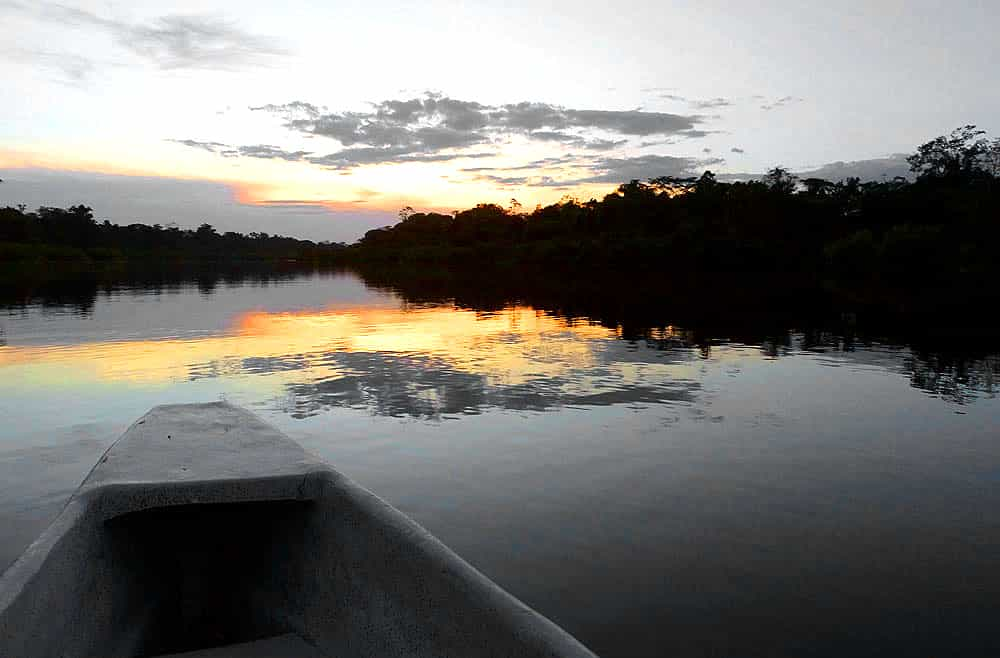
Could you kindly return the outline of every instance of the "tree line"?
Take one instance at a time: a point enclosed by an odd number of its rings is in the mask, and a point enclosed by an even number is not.
[[[404,208],[396,225],[370,231],[355,245],[316,242],[260,233],[220,233],[208,223],[192,230],[170,226],[98,222],[87,205],[27,211],[23,206],[0,208],[0,263],[72,261],[202,262],[296,262],[453,269],[491,265],[624,272],[647,270],[690,276],[699,273],[758,273],[852,281],[863,279],[912,284],[986,281],[997,273],[1000,230],[1000,139],[988,140],[982,130],[968,125],[921,145],[909,158],[914,180],[899,178],[880,181],[801,179],[779,166],[757,180],[724,182],[708,170],[697,178],[663,177],[626,182],[602,199],[583,202],[570,198],[526,213],[514,200],[508,208],[486,203],[454,214],[422,213]]]
[[[258,232],[246,234],[235,232],[219,233],[211,224],[203,223],[196,229],[182,229],[176,226],[136,224],[120,225],[95,219],[92,208],[82,204],[67,208],[41,207],[30,213],[24,206],[0,208],[0,263],[35,263],[133,261],[153,261],[163,263],[255,261],[269,262],[282,261],[324,262],[334,260],[345,247],[341,243],[316,242]]]
[[[625,183],[600,200],[581,202],[572,198],[525,213],[513,200],[509,209],[490,203],[452,214],[418,213],[406,207],[394,226],[369,231],[351,252],[360,262],[398,265],[440,263],[504,263],[567,267],[662,270],[667,272],[772,273],[853,280],[875,278],[891,282],[952,281],[996,274],[1000,233],[1000,139],[989,140],[973,126],[966,126],[921,145],[908,159],[914,177],[878,181],[801,179],[780,166],[758,180],[723,182],[709,170],[695,178],[663,177]]]

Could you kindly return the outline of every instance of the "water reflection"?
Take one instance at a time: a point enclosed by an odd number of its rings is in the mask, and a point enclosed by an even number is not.
[[[731,331],[681,328],[666,324],[625,328],[605,312],[599,321],[554,310],[489,302],[483,309],[417,295],[409,299],[389,293],[354,306],[341,303],[319,309],[330,274],[308,277],[310,294],[301,305],[286,308],[294,290],[280,283],[297,280],[293,274],[245,277],[233,273],[183,282],[157,281],[151,288],[132,287],[135,281],[90,297],[83,303],[47,293],[38,301],[8,304],[7,325],[21,317],[19,339],[8,345],[7,329],[0,324],[0,366],[9,375],[34,385],[86,386],[88,382],[127,382],[134,385],[161,386],[187,381],[261,378],[260,392],[270,391],[280,407],[295,418],[309,417],[335,407],[364,408],[377,415],[436,418],[475,413],[489,407],[541,411],[555,407],[694,402],[701,385],[691,363],[724,360],[726,347],[755,346],[761,359],[780,359],[803,355],[820,355],[828,366],[879,367],[906,377],[913,387],[960,405],[994,395],[1000,360],[997,354],[963,353],[949,345],[937,352],[864,338],[855,331],[854,318],[838,332],[827,329],[749,331],[738,323]],[[143,301],[136,317],[108,325],[91,336],[69,332],[45,338],[54,323],[51,313],[70,312],[71,317],[90,317],[101,299],[107,310],[124,307],[127,299]],[[222,309],[215,326],[183,329],[190,316],[208,317]],[[191,308],[190,295],[195,291],[204,303]],[[142,318],[155,317],[160,313],[154,332]],[[127,340],[108,339],[110,334],[139,335]],[[226,303],[233,292],[250,293]],[[595,307],[606,308],[606,302],[594,299]]]
[[[52,278],[39,278],[39,272],[32,272],[30,276],[19,276],[15,273],[5,272],[4,281],[0,282],[0,310],[26,309],[31,307],[59,311],[71,311],[84,316],[90,315],[101,296],[105,297],[125,291],[139,291],[143,294],[157,297],[164,294],[176,294],[194,287],[204,296],[211,296],[220,285],[265,287],[307,277],[329,277],[337,274],[340,270],[305,267],[292,262],[257,264],[249,262],[214,265],[166,265],[160,268],[143,267],[113,268],[67,272],[54,272]]]
[[[447,362],[419,356],[360,352],[356,353],[332,353],[327,358],[346,371],[352,373],[308,383],[288,384],[288,392],[292,400],[290,412],[296,417],[306,417],[337,406],[366,408],[377,414],[435,419],[457,414],[475,414],[488,407],[525,411],[544,411],[549,408],[599,406],[619,404],[665,404],[671,402],[693,402],[700,384],[688,381],[632,382],[622,373],[613,373],[607,368],[574,375],[537,376],[512,383],[493,381],[489,375],[472,373],[457,369]],[[583,377],[603,377],[603,382],[581,387]]]
[[[979,358],[920,353],[908,355],[904,361],[903,372],[908,375],[912,386],[951,401],[957,404],[965,404],[979,397],[995,398],[996,394],[996,382],[1000,376],[1000,356],[994,354]]]
[[[949,655],[994,639],[998,570],[988,561],[1000,545],[996,384],[999,342],[928,334],[920,322],[880,324],[864,313],[820,312],[699,288],[695,300],[656,287],[568,286],[517,283],[392,287],[346,274],[314,273],[303,276],[165,280],[154,285],[106,281],[84,295],[23,291],[0,314],[0,541],[0,570],[38,535],[110,442],[152,405],[226,398],[251,408],[419,520],[482,570],[605,655]]]
[[[584,322],[569,321],[524,307],[486,313],[442,307],[384,309],[361,307],[320,311],[242,313],[219,335],[147,340],[96,341],[72,345],[50,344],[9,347],[0,352],[0,367],[38,385],[73,382],[83,387],[87,380],[157,385],[209,379],[268,376],[281,382],[283,399],[293,399],[288,411],[301,418],[335,406],[364,407],[377,414],[437,418],[451,414],[474,413],[485,407],[540,411],[551,407],[691,401],[699,384],[680,378],[663,366],[692,358],[690,354],[674,353],[671,358],[640,357],[611,330]],[[627,366],[632,361],[646,363],[643,369]]]

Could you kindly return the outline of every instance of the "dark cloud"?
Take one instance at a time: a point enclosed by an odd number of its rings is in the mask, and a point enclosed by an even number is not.
[[[558,142],[567,145],[590,150],[609,150],[620,147],[627,144],[627,140],[596,139],[588,139],[579,135],[555,131],[533,131],[527,135],[533,140],[538,141],[549,141]]]
[[[627,144],[627,140],[594,139],[581,144],[582,147],[588,149],[602,151],[611,150]]]
[[[108,32],[117,45],[165,69],[193,69],[238,70],[267,64],[274,58],[288,53],[275,39],[246,32],[233,22],[215,16],[195,15],[165,15],[146,22],[133,22],[103,16],[87,10],[54,3],[24,3],[4,2],[2,8],[29,14],[40,20],[91,30],[97,28]],[[90,73],[77,67],[76,72],[86,74]]]
[[[300,161],[310,155],[310,152],[302,151],[287,151],[271,145],[251,145],[249,146],[241,146],[234,150],[235,152],[230,151],[225,153],[231,157],[239,156],[266,159],[279,159],[289,161]]]
[[[621,183],[633,180],[645,180],[661,176],[674,176],[683,177],[697,175],[708,167],[723,164],[724,160],[720,158],[697,158],[663,155],[643,155],[635,157],[613,157],[573,156],[543,160],[512,167],[496,168],[479,167],[463,169],[462,171],[477,174],[476,179],[503,185],[526,185],[559,189],[582,184],[605,183]],[[509,174],[520,171],[541,170],[549,168],[551,175],[522,176]],[[574,177],[567,177],[567,166],[577,173]],[[579,176],[580,169],[585,173]]]
[[[573,126],[578,127],[601,129],[625,135],[643,136],[656,135],[691,135],[696,132],[693,127],[702,121],[703,117],[687,116],[666,113],[638,111],[576,110],[566,110],[567,117]]]
[[[735,147],[734,147],[729,150],[733,153],[740,154],[744,154],[745,150],[741,148]]]
[[[314,105],[298,101],[283,105],[265,105],[249,109],[280,114],[286,118],[286,127],[301,133],[334,139],[347,148],[321,158],[318,164],[342,167],[389,162],[450,159],[457,156],[429,157],[439,151],[464,148],[490,142],[490,136],[480,130],[486,121],[478,104],[427,95],[424,99],[405,101],[386,101],[375,106],[373,112],[324,112]]]
[[[638,145],[642,148],[645,148],[655,146],[672,145],[677,143],[677,140],[673,139],[666,139],[664,140],[655,140],[643,141]]]
[[[527,185],[533,181],[545,179],[547,177],[536,177],[538,178],[521,176],[522,177],[512,176],[508,177],[496,175],[483,175],[477,177],[477,180],[482,180],[491,182],[505,186],[518,186]]]
[[[590,163],[589,168],[596,173],[592,176],[574,181],[562,181],[561,184],[590,183],[618,183],[635,179],[642,180],[663,176],[690,176],[709,166],[723,164],[723,160],[719,158],[698,159],[694,158],[664,155],[644,155],[630,158],[600,158]]]
[[[324,155],[315,155],[309,151],[289,151],[273,145],[253,145],[235,146],[213,141],[202,141],[190,139],[172,139],[167,141],[203,150],[226,157],[248,157],[262,159],[277,159],[293,162],[305,162],[336,170],[346,170],[360,165],[379,163],[435,162],[459,159],[491,157],[496,154],[489,152],[460,152],[442,153],[431,150],[427,152],[414,152],[406,148],[394,147],[358,147],[345,149]]]
[[[438,162],[472,158],[475,159],[495,156],[494,152],[459,152],[445,153],[423,152],[412,152],[399,148],[356,147],[339,151],[322,156],[315,156],[304,159],[310,163],[332,169],[345,170],[360,166],[372,164],[396,164],[418,162]]]
[[[681,134],[685,137],[694,139],[695,138],[701,138],[713,133],[711,131],[695,130],[688,130]]]
[[[701,137],[709,133],[697,128],[706,117],[634,110],[580,110],[539,102],[491,105],[451,98],[435,93],[426,93],[423,97],[400,100],[388,100],[374,104],[370,110],[333,112],[302,101],[256,106],[249,109],[280,115],[290,130],[306,135],[330,138],[340,143],[345,149],[316,159],[316,163],[341,168],[370,164],[406,161],[431,161],[464,157],[455,152],[477,146],[496,143],[517,136],[540,142],[552,142],[593,151],[606,151],[625,146],[631,137],[666,136]]]
[[[201,141],[190,139],[171,139],[166,141],[168,141],[194,148],[208,151],[214,153],[219,153],[225,150],[231,149],[230,145],[212,141]]]
[[[171,139],[167,141],[221,155],[225,157],[250,157],[264,159],[279,159],[289,161],[302,161],[312,154],[306,151],[288,151],[272,145],[258,145],[234,146],[223,143],[211,141],[202,141],[190,139]]]
[[[546,103],[530,102],[492,106],[430,94],[424,97],[405,101],[391,100],[375,104],[373,112],[320,113],[314,105],[298,101],[283,105],[268,105],[250,108],[289,115],[304,112],[305,116],[288,119],[288,128],[335,138],[346,146],[356,143],[379,145],[378,140],[404,139],[418,125],[430,125],[470,134],[477,138],[485,137],[486,133],[510,133],[530,135],[538,131],[549,133],[571,129],[603,130],[629,136],[642,136],[658,134],[687,134],[703,121],[703,117],[634,110],[576,110]],[[391,145],[399,142],[386,141],[380,145]]]
[[[494,106],[451,98],[435,93],[426,93],[423,97],[404,100],[388,100],[374,104],[370,110],[333,112],[304,101],[254,106],[248,109],[279,115],[288,129],[309,137],[325,137],[339,142],[343,148],[324,155],[303,151],[287,151],[271,146],[250,146],[234,147],[218,143],[193,140],[173,140],[178,143],[232,157],[236,156],[286,159],[342,170],[365,165],[411,162],[431,162],[496,155],[496,151],[470,150],[476,147],[493,146],[516,135],[538,142],[551,142],[588,151],[610,151],[627,145],[631,137],[664,136],[701,137],[709,133],[696,127],[705,117],[633,110],[578,110],[546,103],[526,102]],[[524,169],[537,168],[533,163]],[[546,164],[566,162],[557,160]]]
[[[552,131],[538,130],[529,133],[530,138],[536,141],[553,141],[565,143],[571,143],[576,145],[585,140],[577,135],[573,135],[558,131]]]

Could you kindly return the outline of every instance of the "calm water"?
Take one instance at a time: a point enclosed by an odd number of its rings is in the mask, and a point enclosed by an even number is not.
[[[470,562],[605,656],[985,655],[1000,652],[1000,403],[994,394],[1000,363],[995,352],[957,361],[925,351],[794,328],[759,344],[735,343],[725,334],[698,337],[676,326],[646,327],[639,339],[582,317],[570,320],[521,304],[479,311],[449,303],[410,304],[394,293],[370,289],[351,274],[288,277],[280,281],[109,288],[90,301],[0,306],[0,568],[5,568],[45,526],[109,444],[137,417],[156,404],[226,399],[247,406],[423,524]]]

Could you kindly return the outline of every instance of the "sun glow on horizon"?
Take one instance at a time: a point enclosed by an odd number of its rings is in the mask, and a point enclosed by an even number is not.
[[[171,144],[153,144],[158,156],[133,157],[127,152],[105,151],[98,157],[76,155],[87,148],[64,150],[43,143],[23,148],[0,148],[0,169],[37,169],[84,174],[168,179],[212,183],[228,186],[235,204],[262,207],[286,205],[318,206],[333,212],[397,211],[407,205],[422,211],[450,212],[472,207],[479,203],[497,203],[503,206],[514,197],[526,208],[554,203],[567,196],[580,199],[599,198],[613,190],[613,184],[589,184],[566,187],[536,187],[529,184],[499,184],[464,170],[477,166],[501,168],[520,164],[539,153],[522,151],[520,157],[506,153],[484,160],[457,158],[446,163],[406,163],[363,166],[346,171],[335,171],[301,163],[247,159],[233,160]]]

